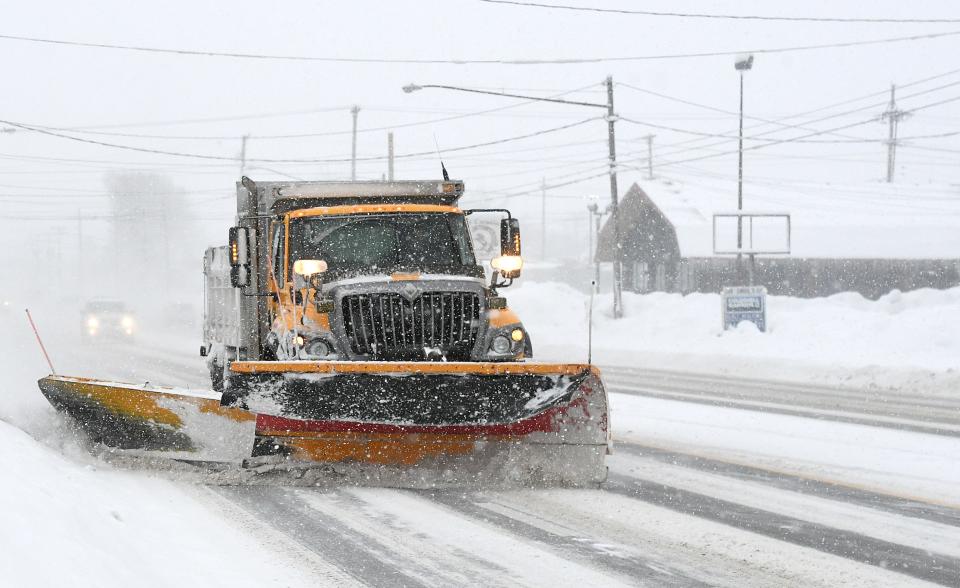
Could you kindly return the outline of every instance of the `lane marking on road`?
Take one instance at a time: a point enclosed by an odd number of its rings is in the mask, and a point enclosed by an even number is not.
[[[849,532],[690,491],[661,484],[645,479],[612,474],[603,490],[611,493],[629,497],[685,514],[721,523],[736,528],[896,572],[947,586],[960,586],[960,559]]]

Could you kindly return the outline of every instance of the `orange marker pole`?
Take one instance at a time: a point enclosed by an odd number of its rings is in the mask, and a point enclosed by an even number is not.
[[[57,375],[54,367],[47,352],[34,322],[30,313],[29,309],[25,309],[27,317],[42,351],[45,358],[51,371],[51,375]]]

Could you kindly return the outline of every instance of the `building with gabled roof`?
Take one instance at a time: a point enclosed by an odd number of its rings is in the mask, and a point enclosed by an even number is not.
[[[744,212],[790,214],[789,255],[758,254],[752,266],[747,258],[739,274],[736,256],[714,254],[714,213],[730,213],[736,209],[736,194],[724,194],[709,186],[703,187],[656,179],[641,186],[635,183],[621,199],[619,224],[623,246],[625,288],[636,291],[716,292],[724,286],[745,284],[752,269],[755,284],[765,285],[771,293],[811,297],[852,290],[874,298],[893,289],[908,290],[923,287],[945,288],[960,284],[960,186],[873,184],[853,186],[820,185],[809,183],[751,185],[745,196]],[[609,218],[600,233],[597,252],[599,261],[613,261],[613,228]],[[760,239],[781,247],[787,235],[768,227]],[[754,245],[763,250],[764,242]]]

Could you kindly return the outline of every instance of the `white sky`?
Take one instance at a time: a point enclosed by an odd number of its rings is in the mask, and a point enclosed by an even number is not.
[[[250,133],[249,158],[344,158],[350,155],[350,105],[359,104],[360,130],[413,123],[516,104],[518,100],[433,90],[406,95],[399,88],[411,82],[503,89],[542,96],[588,86],[568,98],[603,102],[601,82],[610,73],[616,81],[732,112],[738,106],[738,84],[732,56],[569,65],[424,65],[291,62],[154,54],[0,40],[4,66],[0,119],[30,124],[124,133],[233,138],[225,139],[159,139],[73,134],[133,146],[230,157],[238,156],[241,136]],[[430,59],[611,57],[780,47],[873,39],[958,30],[960,24],[822,24],[664,18],[572,12],[487,4],[472,0],[408,2],[226,2],[170,0],[147,9],[142,3],[117,1],[12,3],[4,12],[0,34],[168,48],[309,56]],[[24,229],[41,242],[75,235],[73,216],[106,210],[102,173],[117,170],[159,170],[190,192],[211,242],[226,234],[239,164],[124,151],[21,131],[0,134],[0,247],[22,246]],[[758,56],[746,80],[747,115],[776,119],[958,69],[959,36],[931,40]],[[543,177],[549,185],[601,172],[606,159],[605,123],[598,121],[528,140],[444,155],[450,174],[467,182],[465,205],[504,203],[491,195],[535,189]],[[816,143],[772,146],[746,154],[747,197],[751,192],[750,178],[855,183],[881,180],[885,172],[885,147],[879,143]],[[483,115],[396,129],[397,153],[433,151],[435,134],[441,149],[529,133],[599,115],[592,109],[539,103]],[[745,2],[607,2],[603,6],[717,13],[851,17],[958,18],[960,9],[955,2],[832,1],[792,3]],[[736,117],[617,87],[617,110],[623,117],[704,133],[736,134]],[[942,196],[960,197],[960,136],[913,141],[898,152],[898,177],[911,182],[946,184]],[[655,163],[713,154],[691,147],[713,144],[712,150],[734,151],[736,141],[690,141],[695,136],[620,122],[617,148],[627,166],[645,163],[645,133],[656,133]],[[736,155],[730,154],[681,165],[661,165],[655,173],[705,184],[735,206]],[[606,177],[549,191],[549,218],[553,226],[586,232],[585,195],[610,196]],[[885,95],[789,121],[818,131],[871,118],[880,114]],[[902,123],[901,137],[960,130],[960,101],[918,112]],[[349,164],[276,164],[267,167],[307,179],[348,179]],[[435,157],[397,160],[397,178],[437,177],[440,169]],[[540,196],[538,191],[508,200],[533,232],[539,222]],[[386,131],[360,133],[359,157],[385,155]],[[900,101],[904,109],[960,96],[959,84]],[[883,139],[887,127],[878,121],[843,131],[848,136]],[[324,112],[186,124],[156,124],[162,122],[309,111]],[[960,73],[900,91],[901,96],[960,81]],[[360,177],[381,178],[386,162],[360,162]],[[266,134],[342,133],[294,140],[257,138]],[[643,174],[628,168],[620,173],[621,194]],[[874,104],[879,106],[823,121],[813,119]],[[279,179],[268,170],[247,168],[254,179]],[[790,138],[810,131],[778,130],[766,138]],[[766,125],[745,134],[775,129]]]

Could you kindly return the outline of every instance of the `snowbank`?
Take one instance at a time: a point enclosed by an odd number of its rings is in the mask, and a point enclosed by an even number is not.
[[[12,586],[160,586],[242,586],[257,578],[257,584],[271,586],[310,585],[314,582],[293,563],[255,540],[227,517],[221,516],[198,494],[205,491],[146,476],[103,468],[85,454],[67,448],[68,457],[38,443],[22,431],[0,421],[0,444],[3,448],[3,492],[0,507],[3,531],[0,535],[0,552],[6,554],[2,584]]]
[[[944,291],[927,289],[904,293],[896,291],[874,302],[854,293],[844,293],[825,298],[807,299],[773,296],[768,298],[768,333],[760,333],[752,324],[742,323],[736,330],[722,331],[719,294],[624,294],[625,317],[619,321],[611,317],[612,294],[598,295],[594,305],[594,361],[601,364],[656,366],[698,370],[783,372],[786,377],[803,376],[808,368],[842,377],[879,370],[907,372],[921,370],[947,376],[960,370],[960,287]],[[588,296],[560,283],[527,283],[505,291],[511,306],[518,312],[531,333],[537,358],[586,359]]]
[[[225,505],[202,487],[176,483],[146,474],[115,470],[92,457],[79,445],[77,437],[40,394],[35,380],[49,372],[21,310],[0,317],[0,326],[5,335],[0,344],[0,448],[4,466],[0,472],[0,553],[4,553],[1,586],[37,586],[120,587],[215,586],[232,587],[248,585],[253,577],[260,586],[304,586],[317,584],[304,569],[244,531],[239,515],[218,513]],[[47,343],[58,369],[71,370],[66,347],[50,334]]]

